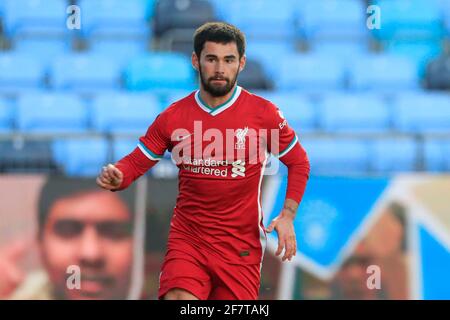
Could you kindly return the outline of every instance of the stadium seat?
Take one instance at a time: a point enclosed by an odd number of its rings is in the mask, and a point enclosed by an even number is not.
[[[117,64],[124,68],[134,58],[140,55],[145,53],[147,48],[147,44],[145,41],[130,39],[126,40],[126,39],[121,40],[111,39],[96,39],[90,41],[89,52],[95,55],[101,55],[106,56]]]
[[[364,41],[352,40],[319,40],[309,42],[310,47],[310,51],[315,54],[322,55],[332,55],[338,59],[343,60],[348,64],[352,63],[356,56],[365,55],[369,52],[369,47],[368,42]]]
[[[155,89],[192,89],[194,86],[194,73],[189,59],[183,55],[178,53],[162,52],[144,55],[132,60],[125,70],[125,85],[127,89],[137,91]]]
[[[349,132],[353,133],[372,132],[382,132],[390,129],[390,114],[387,105],[376,95],[370,95],[330,94],[324,98],[319,108],[320,112],[319,120],[321,129],[331,132]]]
[[[13,127],[13,108],[7,100],[5,99],[0,98],[0,133],[7,133],[11,131]]]
[[[93,138],[89,139],[65,139],[55,140],[52,145],[52,154],[55,161],[63,170],[66,175],[73,177],[94,177],[99,173],[101,169],[109,160],[109,146],[107,140],[102,138]]]
[[[262,65],[259,61],[248,58],[246,61],[246,65],[243,71],[239,75],[239,84],[243,87],[251,90],[255,89],[264,90],[269,90],[273,88],[273,84],[265,73],[264,69]]]
[[[14,44],[14,54],[28,54],[32,53],[34,58],[41,62],[46,67],[50,65],[52,61],[54,61],[56,57],[69,53],[72,47],[72,39],[68,37],[64,38],[37,38],[15,39]]]
[[[246,54],[248,59],[253,59],[257,60],[262,63],[262,65],[267,74],[270,78],[274,78],[279,71],[280,67],[282,61],[284,56],[288,56],[296,52],[294,44],[292,41],[259,40],[255,40],[249,39],[246,44]]]
[[[35,89],[42,88],[44,84],[45,66],[31,55],[19,54],[15,54],[11,52],[6,53],[0,53],[0,92],[8,93],[22,89]]]
[[[26,173],[41,173],[52,174],[59,173],[58,168],[52,157],[51,147],[49,142],[44,140],[2,140],[0,143],[0,172],[5,173],[17,173],[21,174]]]
[[[412,61],[406,57],[382,54],[370,55],[356,57],[354,62],[350,67],[350,88],[357,90],[368,90],[393,91],[415,89],[419,87],[418,70]]]
[[[434,58],[435,58],[441,54],[442,50],[441,40],[435,41],[420,41],[416,40],[414,41],[391,41],[386,44],[385,52],[389,53],[387,54],[400,55],[406,57],[413,61],[417,65],[419,76],[422,78],[424,75],[427,64]]]
[[[78,133],[87,131],[88,119],[87,108],[77,96],[71,94],[55,93],[32,93],[19,96],[17,103],[17,125],[18,129],[24,132],[57,134],[62,133]]]
[[[100,54],[91,54],[75,53],[58,57],[52,65],[51,76],[51,82],[54,89],[81,91],[96,91],[102,89],[117,89],[120,85],[120,66],[107,56]]]
[[[376,139],[371,143],[370,158],[371,162],[370,169],[375,172],[384,174],[398,172],[408,172],[418,170],[418,155],[419,147],[416,141],[412,138],[383,138],[381,139]]]
[[[290,126],[299,133],[310,132],[316,129],[317,121],[316,106],[306,97],[300,93],[269,92],[265,94],[263,92],[262,96],[273,103],[282,111]]]
[[[206,0],[190,0],[186,1],[174,0],[166,0],[164,1],[158,1],[156,5],[154,17],[154,32],[155,36],[160,37],[167,32],[174,29],[195,29],[204,23],[211,21],[216,21],[214,9],[210,2]]]
[[[369,169],[369,157],[368,152],[369,147],[365,141],[360,139],[332,138],[311,138],[305,139],[300,138],[301,143],[307,152],[310,161],[312,174],[337,175],[358,175],[363,174]]]
[[[93,128],[97,131],[103,133],[136,133],[144,135],[148,127],[154,120],[158,114],[162,111],[158,100],[156,96],[149,94],[127,93],[110,94],[100,95],[95,98],[92,105],[91,114]]]
[[[351,39],[356,40],[360,40],[368,37],[368,32],[365,24],[366,18],[365,7],[363,1],[357,0],[313,0],[315,1],[297,2],[299,13],[299,35],[310,41],[327,40],[347,40]]]
[[[151,35],[146,19],[148,14],[147,7],[147,2],[140,0],[130,0],[126,1],[118,0],[82,0],[78,3],[83,14],[83,28],[81,29],[84,35],[90,37],[115,37],[138,38],[145,38]]]
[[[193,92],[195,91],[193,90],[173,90],[168,94],[163,97],[161,105],[163,106],[163,109],[167,108],[169,105],[187,96]]]
[[[424,170],[434,172],[450,171],[450,139],[434,139],[430,138],[425,140],[424,145]]]
[[[66,0],[6,0],[4,4],[4,17],[3,21],[5,34],[9,37],[34,36],[49,36],[64,36],[69,30],[66,26],[66,20],[68,16],[65,11],[68,5]]]
[[[254,38],[271,39],[281,39],[293,42],[295,34],[295,23],[296,13],[294,9],[293,1],[284,0],[280,1],[276,0],[247,0],[245,1],[231,1],[227,2],[228,10],[223,12],[224,16],[224,20],[236,26],[245,33],[246,37],[250,39]]]
[[[444,17],[445,21],[444,21],[446,29],[447,35],[448,37],[450,34],[450,1],[448,0],[441,0],[441,6],[442,10],[444,13]]]
[[[376,0],[372,3],[376,5],[380,8],[382,19],[382,27],[378,29],[374,29],[373,32],[376,38],[381,40],[402,39],[413,39],[424,38],[433,39],[440,38],[443,34],[443,11],[440,6],[439,0],[413,0],[403,1],[381,0]]]
[[[426,88],[432,90],[450,90],[450,54],[442,54],[442,55],[434,59],[430,62],[426,68],[425,78]]]
[[[345,67],[343,63],[332,56],[308,54],[298,54],[284,57],[280,67],[279,74],[275,80],[275,85],[281,90],[291,90],[295,89],[308,91],[311,90],[336,90],[343,89],[345,85]]]
[[[394,125],[397,130],[410,133],[424,133],[437,132],[446,133],[450,132],[450,94],[429,93],[427,94],[410,94],[400,95],[394,102]]]
[[[131,138],[117,138],[113,140],[113,146],[112,144],[113,152],[113,161],[116,162],[134,150],[137,146],[139,137],[137,137],[133,139]]]

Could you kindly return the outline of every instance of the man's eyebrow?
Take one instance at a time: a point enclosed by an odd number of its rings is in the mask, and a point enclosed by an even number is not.
[[[206,54],[205,57],[208,58],[218,58],[218,56],[213,54]],[[237,57],[234,55],[228,55],[223,58],[227,59],[234,59]]]

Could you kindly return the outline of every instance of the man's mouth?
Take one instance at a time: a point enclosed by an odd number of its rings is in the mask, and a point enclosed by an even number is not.
[[[215,78],[217,79],[212,79],[211,82],[220,83],[225,83],[228,81],[225,79],[221,79]]]
[[[95,296],[100,294],[106,290],[111,285],[113,281],[112,278],[104,276],[86,275],[82,277],[80,282],[81,288],[81,292],[85,295],[91,296]]]

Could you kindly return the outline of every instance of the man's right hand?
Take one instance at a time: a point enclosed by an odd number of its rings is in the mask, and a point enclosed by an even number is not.
[[[25,240],[20,240],[14,242],[7,246],[0,249],[0,299],[7,299],[17,288],[25,279],[25,275],[18,265],[19,260],[22,258],[30,247],[29,241]]]
[[[99,186],[107,190],[114,190],[118,188],[122,184],[123,178],[123,173],[116,167],[112,164],[108,164],[108,165],[103,167],[101,172],[97,178],[96,181]]]

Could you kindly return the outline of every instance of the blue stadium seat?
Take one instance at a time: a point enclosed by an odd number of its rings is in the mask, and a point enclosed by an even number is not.
[[[321,106],[319,119],[321,128],[327,131],[336,132],[351,132],[355,133],[368,132],[381,132],[390,129],[390,114],[387,106],[379,96],[366,94],[353,95],[347,94],[330,94],[323,99]]]
[[[92,138],[90,139],[65,139],[55,140],[52,145],[52,153],[56,163],[63,168],[65,174],[72,177],[94,177],[99,173],[103,165],[107,163],[109,159],[109,145],[106,139],[100,138]]]
[[[446,139],[434,139],[430,138],[425,140],[424,145],[424,167],[426,171],[437,172],[446,171],[450,171],[450,140]]]
[[[275,84],[280,90],[291,90],[295,89],[302,90],[336,90],[344,88],[345,72],[345,68],[344,64],[333,56],[325,55],[301,54],[285,56],[281,63],[281,66]]]
[[[93,128],[99,132],[106,133],[125,133],[134,132],[144,135],[148,127],[162,110],[156,96],[150,94],[128,93],[122,93],[120,94],[111,94],[99,95],[94,99],[92,107],[92,120]]]
[[[135,59],[127,66],[125,73],[125,84],[127,89],[136,91],[156,89],[192,89],[194,86],[194,73],[189,59],[181,54],[166,52],[161,52],[144,55]]]
[[[117,40],[115,39],[98,39],[90,41],[90,52],[95,55],[102,55],[106,56],[117,64],[124,68],[134,58],[142,54],[144,54],[147,48],[147,44],[145,41],[130,39]]]
[[[11,131],[13,127],[13,108],[10,104],[6,99],[0,98],[0,133],[7,133]]]
[[[22,89],[37,89],[43,87],[45,72],[45,68],[43,64],[37,60],[31,55],[9,53],[0,53],[0,92],[7,92],[16,91]]]
[[[290,126],[299,133],[306,132],[310,132],[316,129],[317,116],[315,105],[306,97],[300,93],[269,92],[268,94],[263,94],[262,96],[272,102],[282,111]]]
[[[54,61],[56,57],[69,53],[72,47],[72,39],[67,37],[68,38],[34,38],[16,39],[14,42],[14,53],[19,54],[28,54],[32,53],[34,58],[41,62],[44,66],[49,66],[53,60]]]
[[[120,85],[120,66],[113,60],[104,55],[98,54],[87,54],[80,53],[76,54],[70,54],[58,57],[52,65],[51,76],[51,82],[54,89],[68,89],[76,91],[96,91],[102,89],[117,89]]]
[[[373,3],[380,7],[382,20],[382,28],[373,30],[374,34],[377,38],[382,40],[399,39],[438,38],[442,36],[443,32],[443,11],[439,3],[440,0],[413,0],[403,1],[381,0],[377,0]]]
[[[369,169],[369,148],[366,142],[360,139],[332,138],[305,138],[301,138],[301,143],[307,152],[311,165],[311,173],[314,174],[337,175],[348,175],[363,174]]]
[[[412,61],[406,57],[383,54],[377,55],[369,55],[356,57],[354,62],[350,67],[350,87],[357,90],[369,90],[392,91],[415,89],[419,87],[418,70]]]
[[[162,101],[163,109],[173,103],[187,96],[193,92],[193,90],[173,90],[162,99]]]
[[[68,5],[66,0],[6,0],[4,4],[4,28],[5,32],[8,37],[14,37],[43,35],[60,36],[67,34],[69,30],[66,26],[66,20],[68,16],[65,11]]]
[[[126,1],[118,0],[82,0],[78,3],[82,12],[83,25],[82,32],[89,37],[131,37],[144,38],[151,35],[146,19],[147,11],[147,2],[140,0],[130,0]]]
[[[249,39],[246,45],[246,54],[248,58],[256,59],[262,63],[263,67],[268,75],[272,78],[279,72],[279,69],[284,56],[295,54],[296,50],[295,49],[294,42],[290,41],[261,40],[255,40]]]
[[[366,20],[366,9],[362,0],[315,0],[314,1],[298,2],[299,16],[299,30],[300,36],[304,37],[309,40],[331,39],[335,40],[340,39],[362,39],[367,38],[368,32],[365,24]]]
[[[407,94],[399,96],[394,103],[394,111],[395,115],[394,120],[394,125],[397,130],[411,133],[422,132],[443,132],[441,133],[450,132],[450,94],[430,93],[427,94]]]
[[[295,35],[295,12],[293,2],[284,0],[280,1],[276,0],[247,0],[245,1],[231,1],[227,2],[229,9],[225,12],[223,12],[225,21],[235,25],[242,30],[249,39],[254,38],[278,39],[293,40]]]
[[[85,132],[87,129],[88,119],[87,108],[77,96],[71,94],[55,93],[32,93],[26,94],[20,96],[17,102],[17,123],[18,129],[24,132],[43,133],[74,133]]]
[[[418,170],[418,143],[412,138],[385,138],[383,139],[377,139],[372,142],[370,155],[371,165],[371,170],[375,172],[380,173],[408,172]]]
[[[389,41],[386,45],[385,51],[390,54],[401,55],[407,57],[414,62],[417,66],[420,78],[424,75],[427,64],[434,58],[440,55],[443,49],[442,48],[441,40],[440,39],[436,41],[417,41],[419,40],[411,41]]]
[[[348,65],[358,56],[367,55],[369,51],[369,47],[368,42],[355,40],[324,40],[312,41],[309,43],[311,52],[315,54],[322,55],[331,55],[338,59],[346,61]]]
[[[441,0],[441,6],[442,10],[444,13],[444,21],[446,29],[447,35],[448,36],[450,36],[450,0]]]
[[[118,139],[114,139],[112,147],[113,151],[113,161],[116,162],[118,161],[125,156],[130,153],[137,147],[138,139],[138,138],[133,139],[129,138],[116,138]]]

